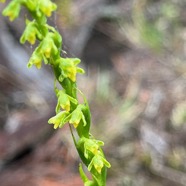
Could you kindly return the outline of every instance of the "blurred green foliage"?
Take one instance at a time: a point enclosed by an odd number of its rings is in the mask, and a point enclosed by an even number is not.
[[[139,0],[134,2],[133,8],[133,12],[132,14],[134,26],[137,30],[139,38],[138,37],[139,41],[142,45],[145,45],[155,51],[159,52],[163,51],[163,49],[167,50],[171,50],[174,48],[179,47],[175,44],[179,44],[181,38],[179,33],[184,26],[180,22],[180,18],[181,14],[180,9],[181,3],[176,3],[176,2],[172,0],[168,1],[162,1],[158,2],[143,0]]]

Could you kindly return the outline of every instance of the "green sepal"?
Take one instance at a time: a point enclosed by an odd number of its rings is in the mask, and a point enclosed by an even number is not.
[[[76,66],[82,61],[78,58],[71,58],[71,59],[73,62],[75,66]]]
[[[77,73],[82,74],[86,73],[85,72],[84,69],[77,67]]]

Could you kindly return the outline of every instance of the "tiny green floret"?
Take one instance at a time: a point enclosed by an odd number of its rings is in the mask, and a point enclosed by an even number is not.
[[[20,41],[23,45],[27,40],[31,45],[35,44],[36,39],[37,39],[41,40],[42,38],[43,37],[38,28],[39,27],[35,21],[29,21],[27,18],[26,23],[27,26],[20,39]]]
[[[58,127],[62,128],[62,127],[66,122],[68,120],[66,120],[69,114],[67,111],[62,111],[58,113],[58,114],[53,117],[49,119],[48,123],[50,124],[54,124],[54,129],[57,129]]]
[[[13,1],[9,3],[9,6],[8,6],[4,9],[2,14],[4,15],[2,16],[6,16],[9,17],[10,21],[12,21],[16,19],[19,15],[21,7],[20,3],[17,2],[17,1]]]
[[[53,3],[49,0],[38,0],[38,4],[39,8],[43,14],[44,13],[47,17],[50,17],[52,13],[52,11],[56,10],[57,8],[56,4]]]
[[[87,123],[84,115],[82,111],[83,107],[86,107],[83,105],[78,105],[76,109],[72,112],[71,117],[69,121],[69,123],[74,125],[75,128],[77,128],[81,120],[82,120],[84,126],[86,126]]]
[[[71,102],[75,104],[79,103],[78,102],[76,99],[72,97],[67,94],[62,90],[60,90],[57,92],[58,102],[56,108],[56,113],[57,113],[59,112],[61,108],[67,111],[70,111],[71,106]]]
[[[110,163],[102,156],[101,152],[100,152],[96,154],[92,159],[88,167],[88,169],[90,172],[93,167],[94,167],[99,174],[101,174],[101,172],[104,166],[108,167],[109,168],[111,167]]]
[[[63,82],[63,79],[68,77],[68,78],[74,82],[76,81],[76,74],[78,73],[82,73],[80,74],[84,73],[84,70],[76,66],[80,63],[80,59],[76,58],[61,58],[58,60],[59,64],[59,68],[60,68],[62,73],[61,74],[59,78],[61,82],[62,80]]]

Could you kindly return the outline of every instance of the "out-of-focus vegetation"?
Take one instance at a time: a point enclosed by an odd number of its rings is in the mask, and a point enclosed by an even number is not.
[[[164,49],[167,50],[174,50],[179,48],[176,44],[184,44],[179,42],[183,41],[182,40],[183,35],[179,32],[184,30],[183,29],[184,25],[181,24],[180,16],[180,10],[181,8],[177,1],[171,1],[153,2],[145,0],[139,0],[141,1],[136,1],[134,2],[133,11],[133,16],[134,28],[137,32],[136,36],[138,36],[136,39],[137,41],[147,45],[149,47],[156,50],[161,51]]]
[[[93,88],[89,90],[94,112],[94,123],[98,125],[95,133],[100,132],[101,137],[104,133],[104,138],[107,142],[108,149],[107,151],[110,156],[113,167],[110,171],[110,178],[115,180],[110,185],[133,186],[185,185],[186,181],[186,138],[184,137],[186,132],[186,106],[185,99],[186,81],[185,77],[186,71],[186,58],[185,41],[186,25],[184,9],[186,5],[185,1],[151,1],[139,0],[128,4],[127,15],[115,17],[107,17],[95,26],[96,31],[107,35],[108,39],[112,40],[110,45],[118,45],[118,50],[114,52],[111,58],[111,62],[113,66],[112,70],[106,71],[98,71],[96,75],[91,75],[96,79]],[[87,80],[86,87],[92,80]],[[95,94],[95,88],[97,93]]]

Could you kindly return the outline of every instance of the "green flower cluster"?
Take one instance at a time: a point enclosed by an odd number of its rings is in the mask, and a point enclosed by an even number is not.
[[[56,4],[53,3],[49,0],[12,0],[6,8],[4,9],[3,14],[4,16],[8,16],[10,20],[11,21],[12,21],[18,17],[21,9],[21,5],[25,6],[27,9],[38,17],[42,17],[44,15],[50,17],[52,12],[53,11],[57,9],[57,8]],[[0,2],[4,2],[7,0],[1,0]]]
[[[84,70],[78,66],[80,59],[76,58],[65,58],[61,57],[62,42],[62,38],[56,29],[47,24],[47,19],[57,7],[52,1],[48,0],[12,0],[4,10],[2,15],[8,16],[11,21],[19,17],[20,11],[23,5],[29,11],[32,16],[33,20],[26,19],[26,27],[20,39],[21,44],[28,42],[32,45],[35,45],[36,40],[38,44],[32,54],[27,66],[30,68],[34,65],[38,69],[42,67],[42,62],[51,66],[54,72],[55,78],[55,87],[54,89],[58,100],[55,111],[56,111],[56,115],[49,119],[48,123],[54,125],[54,129],[61,128],[68,122],[77,132],[78,136],[76,140],[74,136],[72,128],[71,129],[72,136],[76,147],[82,161],[86,165],[92,176],[92,180],[89,180],[83,170],[82,166],[79,167],[80,174],[85,186],[105,186],[106,182],[106,169],[110,167],[110,163],[106,160],[103,152],[101,148],[104,144],[103,142],[95,139],[90,135],[91,116],[89,107],[86,99],[76,85],[76,79],[77,73],[84,74]],[[84,102],[80,104],[77,98],[77,90],[84,98]],[[56,85],[56,80],[61,85],[62,89],[58,89]],[[0,2],[5,2],[5,0],[0,0]]]

